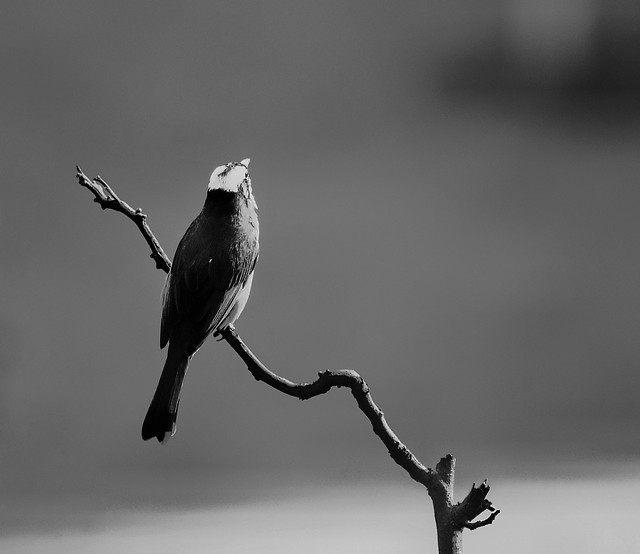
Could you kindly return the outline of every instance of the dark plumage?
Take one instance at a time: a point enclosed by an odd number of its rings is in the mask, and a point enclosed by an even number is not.
[[[144,421],[141,434],[144,440],[154,437],[164,443],[174,432],[182,385],[190,359],[201,346],[209,334],[217,332],[233,324],[242,311],[247,300],[259,251],[258,240],[259,234],[258,219],[247,168],[248,160],[218,167],[212,175],[203,209],[191,224],[178,245],[164,289],[160,344],[162,348],[169,344],[167,357],[158,386]]]

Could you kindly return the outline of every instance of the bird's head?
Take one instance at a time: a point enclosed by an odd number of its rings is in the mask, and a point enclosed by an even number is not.
[[[248,167],[251,159],[247,158],[239,162],[230,162],[215,169],[212,174],[208,186],[208,191],[220,190],[240,194],[255,205],[255,200],[252,193],[251,180],[249,176]]]

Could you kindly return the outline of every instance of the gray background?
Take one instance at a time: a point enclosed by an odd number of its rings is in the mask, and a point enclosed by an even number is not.
[[[361,371],[393,429],[427,466],[449,451],[458,458],[459,496],[473,482],[489,476],[495,486],[491,497],[505,512],[493,527],[473,533],[477,551],[509,552],[514,540],[549,552],[573,536],[585,541],[576,551],[597,551],[613,537],[631,550],[640,544],[637,532],[603,526],[595,537],[592,522],[640,516],[637,458],[640,453],[638,386],[640,303],[638,275],[640,13],[633,4],[586,1],[526,3],[513,0],[469,6],[460,2],[3,2],[0,27],[2,190],[0,197],[0,332],[1,544],[14,551],[147,551],[153,543],[179,549],[184,537],[202,537],[191,551],[282,551],[411,552],[433,543],[430,500],[394,465],[345,390],[302,403],[256,383],[226,343],[207,342],[189,367],[176,434],[167,447],[140,441],[140,426],[165,358],[158,346],[162,278],[135,227],[120,215],[101,211],[74,179],[75,164],[106,179],[125,200],[149,214],[149,223],[169,255],[203,202],[210,173],[218,164],[249,157],[261,224],[261,255],[251,299],[236,327],[255,353],[271,368],[292,380],[312,380],[318,370],[349,367]],[[605,505],[583,514],[598,486]],[[553,535],[552,511],[565,518]]]

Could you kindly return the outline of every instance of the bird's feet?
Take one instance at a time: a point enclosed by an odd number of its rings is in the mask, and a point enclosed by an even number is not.
[[[217,339],[218,343],[219,342],[225,338],[222,335],[222,331],[227,330],[235,331],[235,327],[233,325],[229,325],[223,329],[219,329],[217,330],[213,333],[213,337]]]

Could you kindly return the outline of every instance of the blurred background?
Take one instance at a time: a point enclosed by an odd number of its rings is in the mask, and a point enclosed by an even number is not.
[[[155,269],[139,231],[119,213],[101,211],[75,179],[75,164],[106,179],[125,200],[148,213],[150,226],[170,256],[203,202],[210,173],[217,165],[248,157],[261,220],[261,254],[251,299],[236,328],[251,348],[270,368],[294,381],[310,381],[323,369],[354,368],[364,376],[392,428],[425,465],[432,466],[447,452],[457,457],[457,498],[486,476],[493,486],[490,497],[502,512],[494,525],[464,536],[468,552],[585,552],[632,552],[640,548],[640,413],[638,376],[640,316],[638,208],[640,204],[640,9],[636,2],[494,0],[471,5],[461,2],[305,2],[3,2],[0,26],[2,189],[0,200],[0,440],[0,545],[6,552],[297,552],[436,552],[431,499],[391,459],[346,390],[301,403],[256,383],[226,343],[207,342],[189,367],[176,434],[166,447],[140,439],[140,427],[166,355],[158,349],[162,273]]]

